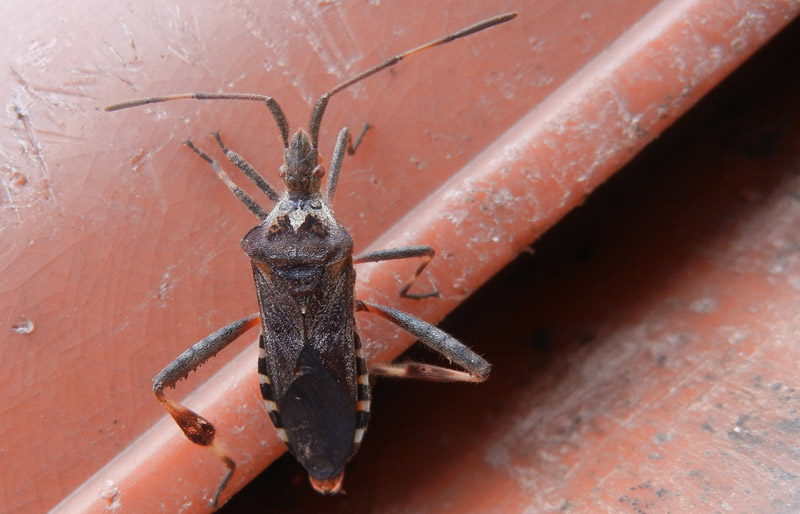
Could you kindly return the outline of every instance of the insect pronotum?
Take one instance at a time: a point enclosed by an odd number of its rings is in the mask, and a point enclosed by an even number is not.
[[[326,495],[341,492],[345,466],[361,444],[370,414],[369,374],[446,381],[482,382],[489,376],[490,364],[447,333],[409,314],[354,298],[355,264],[420,257],[421,263],[399,293],[406,298],[424,298],[438,293],[412,295],[408,290],[435,254],[428,246],[393,248],[353,256],[353,240],[330,209],[345,152],[355,153],[368,124],[353,143],[347,127],[340,131],[333,154],[324,195],[319,191],[325,171],[318,156],[318,136],[323,114],[332,95],[412,55],[516,18],[516,12],[493,17],[395,56],[339,84],[320,97],[311,114],[308,134],[300,127],[289,140],[288,122],[278,103],[268,95],[234,93],[189,93],[147,98],[120,103],[105,108],[109,111],[180,99],[257,101],[265,104],[275,118],[284,147],[284,161],[279,171],[286,190],[280,196],[256,170],[236,153],[226,147],[218,133],[213,134],[224,154],[276,205],[269,212],[235,184],[217,162],[187,140],[186,144],[210,165],[220,179],[261,222],[244,237],[241,244],[251,261],[260,311],[230,324],[200,340],[161,371],[153,380],[153,392],[190,441],[210,448],[228,468],[210,503],[215,506],[237,465],[215,441],[215,427],[205,418],[165,396],[163,389],[174,385],[253,326],[260,325],[258,376],[265,404],[278,435],[308,473],[313,488]],[[412,362],[373,365],[368,372],[354,315],[357,310],[377,314],[403,329],[466,371]]]

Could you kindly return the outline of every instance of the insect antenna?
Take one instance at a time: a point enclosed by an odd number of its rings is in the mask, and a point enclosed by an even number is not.
[[[159,103],[176,100],[190,99],[201,100],[244,100],[264,102],[271,112],[278,126],[285,150],[289,148],[289,131],[287,119],[279,105],[272,97],[265,95],[242,93],[186,93],[184,94],[179,94],[160,96],[128,101],[115,104],[105,107],[105,111],[113,111],[150,104]]]
[[[339,84],[321,96],[317,102],[310,118],[309,129],[313,148],[318,148],[318,136],[322,117],[329,100],[333,95],[350,86],[386,68],[393,66],[403,59],[426,50],[472,34],[491,27],[514,19],[517,15],[516,13],[509,13],[493,17],[470,26],[451,34],[427,43],[392,57],[373,67]]]
[[[432,48],[514,19],[517,13],[508,13],[490,18],[438,39],[432,41],[392,57],[339,84],[321,96],[316,103],[310,119],[309,128],[313,148],[318,148],[318,138],[321,121],[329,100],[334,95],[344,89],[380,71],[396,64],[405,58]],[[160,96],[128,101],[106,106],[105,111],[113,111],[150,104],[186,99],[205,100],[243,100],[264,102],[270,110],[278,126],[285,150],[289,148],[289,136],[288,123],[285,115],[279,105],[272,97],[265,95],[242,93],[187,93],[171,95]]]

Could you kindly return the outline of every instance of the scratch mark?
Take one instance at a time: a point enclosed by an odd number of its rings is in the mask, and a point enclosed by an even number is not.
[[[17,83],[25,89],[32,97],[41,98],[41,93],[48,93],[71,97],[86,98],[87,96],[83,91],[67,89],[61,87],[39,86],[33,85],[22,77],[13,67],[10,67],[11,74],[13,75]]]
[[[143,148],[139,148],[139,149],[131,158],[129,162],[130,165],[133,170],[137,170],[142,160],[145,156],[145,152]]]
[[[8,205],[13,212],[18,224],[22,222],[19,209],[14,197],[14,191],[12,191],[12,187],[21,187],[27,184],[27,178],[14,168],[9,166],[3,166],[3,170],[10,176],[11,180],[9,181],[3,180],[3,185],[8,201]]]
[[[181,60],[188,64],[192,64],[187,57],[186,58],[185,51],[183,54],[171,46],[167,46],[168,50]]]
[[[134,37],[133,33],[125,22],[121,21],[122,30],[127,37],[129,42],[129,45],[134,54],[134,61],[138,61],[137,50],[136,43],[135,45]]]
[[[44,199],[50,201],[55,198],[51,190],[50,183],[49,171],[43,155],[40,143],[38,139],[36,130],[29,118],[16,103],[13,107],[15,113],[25,129],[26,136],[32,151],[32,155],[39,166],[42,177],[42,182],[44,186],[45,197]]]

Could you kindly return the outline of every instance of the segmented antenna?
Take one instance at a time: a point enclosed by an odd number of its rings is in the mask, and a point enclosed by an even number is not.
[[[310,118],[309,129],[313,149],[318,149],[318,138],[321,121],[329,100],[333,95],[354,84],[384,69],[391,67],[405,58],[435,47],[514,19],[517,13],[508,13],[490,18],[446,36],[427,43],[392,57],[373,67],[337,85],[321,96],[316,103]],[[286,117],[279,105],[272,97],[265,95],[241,93],[187,93],[147,98],[123,102],[111,105],[105,108],[107,112],[150,104],[184,99],[207,100],[242,100],[263,102],[270,110],[277,123],[285,149],[289,148],[289,131]]]

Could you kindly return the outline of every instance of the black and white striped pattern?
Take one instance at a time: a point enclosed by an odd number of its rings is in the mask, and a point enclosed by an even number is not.
[[[267,358],[266,351],[263,345],[263,338],[260,338],[259,346],[258,365],[258,374],[261,393],[268,411],[271,420],[275,428],[277,436],[284,444],[288,444],[288,438],[280,417],[277,406],[274,400],[271,385],[272,383],[267,371]]]
[[[357,416],[356,431],[354,437],[354,445],[356,450],[361,443],[369,421],[370,415],[370,403],[371,399],[370,394],[368,371],[364,354],[361,347],[360,338],[356,332],[354,339],[355,346],[357,373]]]

